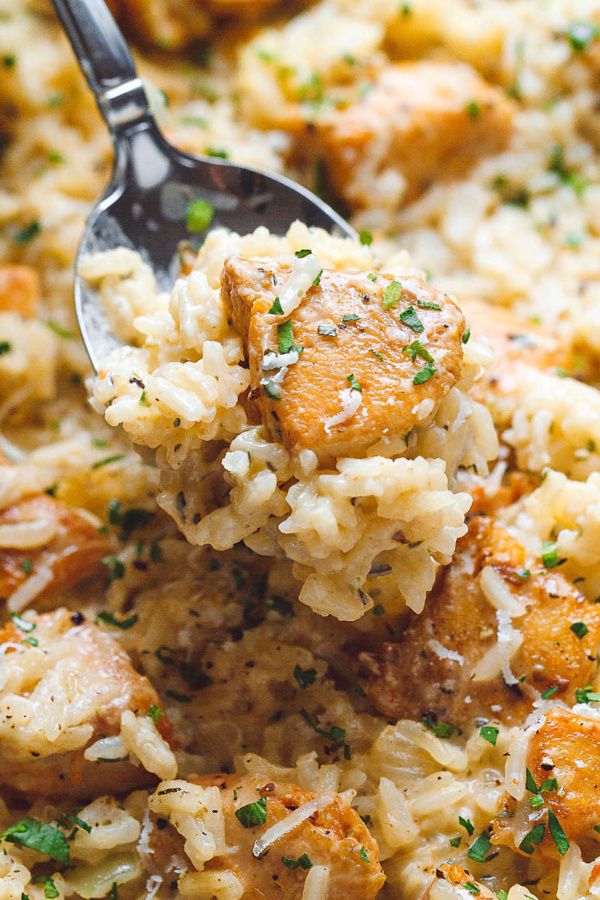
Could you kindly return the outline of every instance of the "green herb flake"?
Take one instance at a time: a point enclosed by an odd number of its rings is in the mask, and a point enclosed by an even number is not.
[[[534,794],[539,792],[536,783],[530,770],[527,767],[526,772],[526,790]]]
[[[366,246],[370,246],[373,242],[373,237],[371,231],[367,230],[362,230],[359,235],[359,240],[362,245]]]
[[[469,327],[463,334],[461,338],[461,341],[463,345],[467,344],[471,336],[471,330]]]
[[[108,896],[110,900],[118,900],[119,895],[118,892],[118,887],[116,882],[113,882]]]
[[[557,693],[559,689],[558,686],[554,686],[542,692],[541,697],[543,700],[549,699]]]
[[[462,838],[460,835],[453,838],[449,839],[449,844],[454,848],[459,848],[462,842]]]
[[[402,352],[411,356],[412,361],[416,361],[417,356],[430,363],[434,363],[434,359],[428,351],[419,340],[415,340],[409,345],[407,345],[402,348]]]
[[[332,725],[328,732],[319,726],[314,718],[303,707],[298,711],[302,717],[312,730],[320,736],[333,743],[338,749],[344,745],[346,737],[346,730],[336,725]]]
[[[0,356],[4,355],[8,353],[12,350],[12,345],[10,342],[6,341],[0,341]]]
[[[501,889],[501,890],[497,891],[496,896],[497,900],[508,900],[508,894],[505,890]]]
[[[469,118],[474,120],[480,117],[481,113],[481,108],[479,104],[474,99],[466,105],[465,110]]]
[[[26,633],[30,633],[36,629],[37,625],[35,623],[23,618],[17,614],[13,614],[11,617],[13,624],[21,631]]]
[[[418,307],[422,309],[427,309],[436,311],[440,311],[442,307],[438,304],[430,301],[418,299],[416,301]]]
[[[479,862],[483,862],[485,859],[491,848],[491,843],[489,833],[486,831],[483,831],[469,849],[467,856],[472,860]]]
[[[417,333],[421,333],[424,331],[424,327],[413,306],[410,306],[399,315],[399,320],[409,327],[412,330]]]
[[[74,335],[73,331],[64,327],[57,322],[53,320],[48,320],[46,323],[49,328],[58,336],[64,339],[73,339]]]
[[[567,852],[569,848],[569,842],[561,825],[556,815],[552,809],[548,809],[548,829],[553,839],[560,856],[563,857]]]
[[[270,399],[276,401],[281,400],[282,394],[281,386],[276,382],[274,378],[266,378],[261,380],[261,385],[266,396]]]
[[[545,825],[542,823],[538,823],[532,830],[525,835],[519,845],[519,849],[530,856],[534,852],[535,846],[539,845],[543,839],[545,832]]]
[[[346,379],[350,385],[350,389],[357,391],[362,392],[363,388],[361,384],[358,381],[353,374],[349,374],[351,375],[346,376]]]
[[[130,616],[123,619],[117,619],[113,613],[106,611],[100,611],[97,615],[97,619],[98,619],[108,625],[123,630],[128,630],[136,624],[139,618],[137,614],[133,614]]]
[[[25,559],[21,562],[20,566],[23,572],[28,575],[31,573],[33,566],[32,559]]]
[[[556,567],[559,563],[557,547],[556,543],[552,541],[546,540],[542,544],[542,550],[541,557],[543,564],[546,568],[551,568]]]
[[[481,728],[479,733],[481,738],[489,743],[495,748],[499,731],[498,727],[486,725]]]
[[[10,70],[14,69],[16,65],[17,59],[14,54],[6,54],[2,56],[2,65],[4,69]]]
[[[334,325],[326,324],[320,324],[317,329],[318,333],[324,336],[333,337],[337,337],[337,329]]]
[[[279,297],[277,297],[269,310],[269,314],[274,315],[282,315],[284,314]]]
[[[50,875],[41,877],[41,882],[44,886],[44,895],[47,900],[55,900],[55,898],[59,897],[59,892],[51,876]]]
[[[317,675],[316,669],[312,668],[302,669],[298,663],[294,670],[293,675],[299,686],[303,689],[305,689],[314,683]]]
[[[467,832],[470,837],[474,832],[474,826],[470,820],[466,819],[459,815],[458,819],[459,823]]]
[[[13,239],[16,244],[25,244],[30,242],[41,232],[41,225],[39,221],[33,221],[21,229],[15,234]]]
[[[379,352],[371,348],[370,347],[369,351],[373,356],[381,362],[385,361],[384,360],[384,356]]]
[[[360,855],[361,860],[366,861],[364,862],[369,862],[369,857],[367,852],[364,846],[361,846]]]
[[[298,349],[294,346],[293,325],[292,320],[287,320],[287,321],[277,326],[279,349],[280,354],[286,354]]]
[[[475,883],[471,881],[466,881],[463,886],[468,892],[474,895],[480,895],[480,889]]]
[[[267,808],[267,801],[265,797],[261,797],[259,800],[246,805],[236,810],[235,815],[239,822],[246,828],[254,827],[265,824],[267,817],[266,806]]]
[[[590,45],[595,40],[600,36],[600,28],[596,23],[584,21],[572,22],[566,30],[565,34],[572,48],[576,52],[584,52]]]
[[[126,458],[124,454],[116,454],[99,460],[92,464],[91,468],[94,470],[99,469],[110,464],[121,461]]]
[[[529,803],[532,809],[536,809],[541,808],[544,804],[544,798],[539,794],[534,794],[529,798]]]
[[[376,282],[378,277],[377,275],[373,273],[369,273],[367,276],[367,277],[370,281],[374,283]]]
[[[348,314],[343,316],[342,318],[342,322],[344,323],[348,323],[358,321],[361,319],[361,316],[355,313],[353,314]]]
[[[429,365],[425,365],[422,369],[417,372],[413,379],[413,385],[420,385],[427,382],[429,380],[436,374],[436,370],[433,366]]]
[[[295,252],[295,256],[300,259],[307,257],[307,256],[312,254],[312,250],[310,249],[301,249]]]
[[[66,864],[70,862],[70,852],[66,837],[59,829],[49,824],[30,818],[24,818],[7,829],[0,834],[0,840],[4,840],[39,852],[58,862]]]
[[[294,870],[300,868],[307,870],[312,869],[313,864],[309,856],[305,853],[296,859],[292,858],[284,857],[282,859],[283,864],[288,868]]]
[[[312,282],[313,286],[319,287],[320,286],[323,273],[324,270],[320,270],[316,277],[315,278]]]
[[[198,233],[205,231],[209,227],[213,220],[215,212],[213,206],[204,199],[200,198],[191,202],[188,206],[186,212],[186,225],[189,232]]]
[[[225,150],[221,148],[209,147],[206,150],[206,155],[212,158],[229,159],[229,153]]]
[[[581,703],[600,702],[600,693],[594,692],[592,686],[589,685],[583,688],[578,688],[575,690],[577,703]]]
[[[397,306],[403,291],[403,287],[399,282],[394,280],[385,289],[383,295],[383,309],[388,310],[393,307]]]
[[[147,408],[150,407],[150,403],[147,397],[147,391],[143,390],[138,401],[139,405]]]
[[[588,634],[589,634],[589,629],[585,623],[580,621],[573,623],[569,626],[571,631],[576,635],[579,640],[580,640]]]
[[[435,736],[441,739],[449,739],[455,732],[459,732],[459,728],[451,723],[443,721],[437,721],[430,715],[426,715],[422,717],[421,722],[432,731]]]
[[[151,718],[152,721],[156,724],[161,720],[164,714],[162,708],[155,704],[152,704],[148,709],[147,713],[147,717]]]

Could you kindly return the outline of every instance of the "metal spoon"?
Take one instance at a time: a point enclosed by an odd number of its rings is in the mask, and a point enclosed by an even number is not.
[[[91,213],[79,249],[75,270],[75,307],[85,347],[96,371],[107,354],[121,342],[112,334],[99,297],[79,275],[79,263],[83,255],[124,245],[139,251],[154,270],[161,289],[172,283],[177,274],[177,249],[180,242],[191,237],[186,225],[186,212],[191,201],[204,198],[216,211],[210,227],[224,226],[243,234],[263,224],[274,234],[283,234],[294,220],[352,237],[355,232],[337,213],[309,191],[283,176],[265,173],[220,159],[196,157],[181,152],[166,141],[149,109],[147,96],[124,38],[103,0],[52,0],[114,141],[114,169],[108,190]]]

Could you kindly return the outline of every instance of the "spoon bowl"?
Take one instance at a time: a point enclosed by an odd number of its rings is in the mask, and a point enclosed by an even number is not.
[[[137,75],[133,58],[104,0],[52,0],[56,10],[113,137],[115,154],[112,178],[106,193],[91,213],[79,249],[75,270],[75,307],[84,343],[94,369],[98,371],[103,359],[122,342],[112,333],[99,295],[79,275],[79,263],[85,255],[122,246],[138,251],[153,271],[162,290],[170,287],[179,273],[179,245],[191,239],[199,245],[211,228],[224,227],[245,234],[262,225],[275,234],[284,234],[295,220],[346,236],[355,236],[355,232],[335,211],[308,190],[281,175],[269,174],[222,159],[186,155],[171,145],[162,134],[150,110],[144,86]],[[204,200],[207,213],[206,229],[190,232],[188,225],[189,204]]]

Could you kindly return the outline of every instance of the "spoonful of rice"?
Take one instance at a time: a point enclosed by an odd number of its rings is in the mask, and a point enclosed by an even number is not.
[[[122,34],[103,0],[52,0],[114,141],[114,168],[109,188],[91,213],[79,250],[75,270],[75,306],[84,343],[95,370],[120,342],[111,331],[98,294],[79,275],[81,260],[89,254],[125,246],[137,251],[152,268],[160,287],[170,287],[180,270],[178,250],[182,242],[193,239],[199,244],[213,227],[225,227],[245,234],[264,224],[273,234],[284,234],[293,221],[354,237],[354,231],[337,213],[309,191],[284,177],[265,173],[218,158],[196,157],[180,152],[164,138],[152,114],[145,89]]]

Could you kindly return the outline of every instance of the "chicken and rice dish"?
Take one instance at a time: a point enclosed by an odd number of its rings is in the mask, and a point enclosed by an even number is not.
[[[285,234],[227,231],[209,201],[198,198],[186,210],[190,241],[180,246],[178,278],[166,287],[143,256],[127,245],[86,255],[79,274],[99,298],[119,344],[93,372],[80,339],[72,303],[74,260],[87,215],[111,176],[111,143],[66,40],[47,0],[0,0],[0,598],[0,900],[61,900],[65,898],[241,900],[467,900],[584,900],[600,892],[600,0],[205,0],[114,0],[109,5],[131,43],[153,109],[168,139],[184,151],[288,175],[318,193],[353,223],[358,238],[334,236],[296,221]]]

